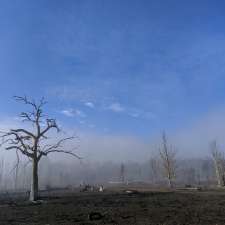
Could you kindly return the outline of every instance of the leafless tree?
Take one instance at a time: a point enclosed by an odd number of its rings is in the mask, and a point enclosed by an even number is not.
[[[29,186],[30,180],[30,176],[29,172],[28,163],[23,161],[19,163],[22,165],[20,165],[21,169],[21,175],[20,179],[21,183],[22,183],[21,188],[25,190]]]
[[[153,184],[155,184],[158,178],[159,172],[158,160],[154,157],[151,157],[149,161],[150,171],[150,178]]]
[[[12,175],[14,186],[15,191],[17,189],[18,181],[19,164],[20,162],[19,158],[19,154],[17,150],[16,152],[16,160],[12,169],[10,173],[12,174]]]
[[[204,181],[205,179],[206,184],[210,184],[210,177],[213,166],[212,165],[212,160],[210,159],[206,159],[208,158],[204,159],[203,160],[201,168],[203,175]]]
[[[210,145],[211,153],[214,163],[215,170],[216,174],[217,182],[218,186],[225,186],[225,160],[224,155],[223,153],[219,151],[218,146],[216,141],[214,139]]]
[[[125,166],[123,162],[120,167],[120,179],[123,183],[125,180]]]
[[[168,179],[168,183],[170,188],[173,187],[173,180],[175,179],[176,165],[176,155],[177,151],[173,148],[173,146],[168,144],[167,137],[165,132],[163,132],[162,135],[162,145],[160,149],[159,147],[159,151],[160,157],[162,161],[163,172],[164,176]]]
[[[4,175],[4,171],[5,165],[3,157],[0,161],[0,188],[3,188],[3,183]]]
[[[31,111],[21,112],[20,116],[23,122],[29,122],[30,125],[32,125],[29,129],[25,128],[21,128],[11,129],[7,132],[2,132],[1,136],[2,140],[1,144],[7,150],[14,150],[18,153],[22,153],[23,155],[27,156],[28,160],[32,162],[32,179],[31,183],[30,200],[34,201],[38,199],[38,166],[42,156],[46,156],[52,153],[65,153],[80,159],[78,155],[74,153],[74,149],[66,150],[65,147],[65,143],[70,140],[72,140],[77,137],[74,136],[62,138],[57,140],[53,143],[49,142],[50,135],[52,130],[60,131],[55,119],[50,118],[43,113],[43,108],[46,103],[44,98],[37,102],[26,97],[14,96],[15,100],[20,102],[31,108]]]

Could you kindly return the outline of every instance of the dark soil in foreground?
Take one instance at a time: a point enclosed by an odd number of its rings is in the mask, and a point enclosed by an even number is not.
[[[126,193],[72,193],[68,195],[60,197],[53,197],[45,200],[40,204],[33,204],[20,200],[13,202],[3,202],[0,206],[0,225],[8,224],[12,225],[16,224],[20,225],[27,224],[25,225],[37,224],[46,225],[48,224],[53,225],[57,224],[68,225],[79,224],[88,225],[95,224],[99,225],[104,224],[119,224],[134,225],[138,224],[145,225],[175,225],[177,224],[182,225],[186,224],[199,225],[214,225],[225,224],[225,192],[221,191],[183,192],[178,191],[174,192],[152,192],[128,194]]]

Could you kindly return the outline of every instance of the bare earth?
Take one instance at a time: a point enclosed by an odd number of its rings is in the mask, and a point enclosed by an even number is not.
[[[225,224],[225,191],[154,191],[130,193],[106,191],[105,193],[80,193],[72,192],[56,196],[48,197],[43,197],[43,202],[36,204],[31,204],[22,199],[0,199],[0,224],[3,225],[26,225],[48,224],[53,225],[57,224],[66,225],[71,225],[78,224],[89,225],[94,224],[99,225],[103,224],[134,225],[138,224],[143,225],[182,225],[186,224],[190,225],[216,225]]]

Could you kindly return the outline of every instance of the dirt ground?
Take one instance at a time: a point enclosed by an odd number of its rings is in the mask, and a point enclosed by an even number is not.
[[[76,224],[89,225],[94,224],[99,225],[104,224],[123,225],[182,225],[186,224],[190,225],[216,225],[225,224],[225,191],[161,191],[141,192],[129,194],[129,193],[107,191],[104,193],[68,193],[60,197],[44,197],[40,204],[31,204],[22,199],[12,200],[0,200],[0,225],[26,225],[48,225],[53,225],[57,224],[64,225],[72,225]]]

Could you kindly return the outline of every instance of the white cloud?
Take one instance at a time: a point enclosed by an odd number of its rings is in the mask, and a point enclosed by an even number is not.
[[[138,113],[133,112],[129,114],[131,117],[137,118],[141,115]]]
[[[112,103],[108,108],[110,110],[114,112],[120,113],[118,112],[124,112],[125,110],[125,109],[120,103],[114,102],[116,103]]]
[[[126,108],[126,111],[128,115],[134,118],[144,119],[151,120],[156,119],[156,115],[152,112],[148,111],[145,111],[141,109],[137,108]]]
[[[157,116],[153,112],[147,111],[142,110],[141,108],[137,108],[133,107],[124,106],[117,102],[114,102],[105,109],[107,109],[117,113],[122,113],[122,112],[126,114],[126,115],[137,119],[137,118],[141,119],[145,119],[149,120],[156,119]]]
[[[81,124],[85,124],[86,122],[83,120],[79,120],[80,125]]]
[[[67,109],[63,110],[60,112],[66,116],[71,117],[75,117],[75,116],[84,118],[85,117],[86,117],[85,113],[80,110],[76,109],[75,110],[73,109]]]
[[[94,108],[96,106],[91,102],[86,102],[84,103],[85,105],[86,106],[90,108]]]
[[[74,114],[72,110],[62,110],[61,113],[65,115],[65,116],[72,117],[74,116]]]
[[[128,115],[134,118],[138,118],[142,116],[143,112],[139,109],[135,108],[128,108],[127,112],[128,110]]]

